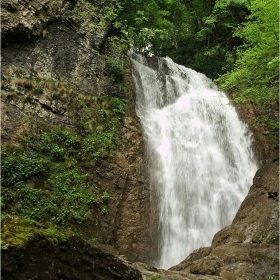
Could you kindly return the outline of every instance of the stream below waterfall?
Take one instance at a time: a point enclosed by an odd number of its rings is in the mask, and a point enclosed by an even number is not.
[[[130,54],[133,67],[133,76],[136,88],[136,112],[142,124],[149,157],[150,182],[155,194],[155,202],[158,207],[159,219],[159,257],[155,262],[155,266],[166,269],[181,262],[195,249],[211,245],[211,241],[215,233],[231,223],[240,205],[252,184],[252,179],[258,167],[252,149],[252,142],[251,135],[245,124],[240,121],[235,109],[230,103],[225,94],[219,91],[207,77],[195,71],[176,64],[169,58],[150,58],[146,59],[136,54]]]

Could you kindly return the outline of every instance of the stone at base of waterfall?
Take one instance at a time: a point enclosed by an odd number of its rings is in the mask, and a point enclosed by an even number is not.
[[[2,250],[2,276],[4,280],[25,279],[38,279],[42,280],[59,279],[79,279],[83,280],[102,279],[130,279],[141,280],[142,276],[139,270],[124,262],[112,254],[104,251],[99,248],[88,243],[77,237],[71,237],[67,240],[55,245],[51,243],[44,237],[37,236],[27,242],[23,248],[10,247],[6,250]]]

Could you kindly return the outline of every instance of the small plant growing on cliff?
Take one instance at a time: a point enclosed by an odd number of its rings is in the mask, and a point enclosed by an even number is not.
[[[156,280],[161,278],[161,275],[159,274],[155,274],[148,280]]]
[[[107,56],[106,59],[107,64],[110,70],[115,77],[117,81],[118,81],[122,82],[124,78],[124,68],[120,61]]]
[[[279,244],[279,234],[278,236],[274,236],[271,238],[269,243],[275,244]]]
[[[110,197],[109,193],[106,191],[105,190],[102,194],[102,196],[101,196],[103,200],[108,200]]]
[[[78,3],[74,9],[74,13],[82,19],[90,19],[90,18],[95,16],[96,14],[96,7],[88,1],[84,0],[79,0]]]
[[[261,234],[256,234],[253,239],[253,243],[262,243],[264,239],[264,236]]]
[[[111,100],[111,104],[113,108],[112,111],[118,114],[124,115],[125,114],[126,106],[126,101],[122,99],[118,98],[112,98]]]
[[[101,208],[101,213],[103,214],[107,214],[108,212],[107,206],[106,205],[102,205]]]
[[[276,280],[275,276],[274,275],[270,275],[268,278],[268,280]]]
[[[117,50],[122,52],[127,50],[128,42],[126,39],[115,36],[111,36],[113,37],[109,37],[108,39],[113,48]]]

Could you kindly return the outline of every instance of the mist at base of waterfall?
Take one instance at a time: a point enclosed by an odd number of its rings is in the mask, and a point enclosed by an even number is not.
[[[133,75],[136,87],[136,112],[141,121],[145,137],[146,144],[151,158],[149,167],[152,185],[156,194],[159,213],[159,223],[160,237],[159,241],[160,254],[156,262],[157,267],[166,269],[181,262],[195,249],[211,245],[211,241],[215,233],[231,223],[240,205],[248,191],[257,168],[257,164],[252,149],[251,135],[246,126],[239,119],[234,107],[230,105],[228,98],[214,86],[210,80],[202,74],[176,64],[169,58],[153,58],[151,62],[138,55],[132,54],[131,58],[133,67]]]

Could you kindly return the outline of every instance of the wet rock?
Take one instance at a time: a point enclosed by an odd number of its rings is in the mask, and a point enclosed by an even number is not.
[[[38,279],[42,280],[57,279],[67,279],[72,280],[76,279],[87,280],[97,279],[102,280],[125,279],[129,280],[133,279],[138,280],[142,279],[140,272],[135,268],[125,263],[115,256],[85,242],[78,238],[73,237],[66,241],[55,245],[51,243],[43,237],[37,236],[26,244],[24,248],[12,248],[2,251],[2,268],[1,279],[5,280]]]
[[[241,205],[231,225],[218,232],[214,237],[211,246],[216,247],[222,244],[233,242],[246,243],[258,242],[258,237],[262,243],[270,243],[271,238],[278,235],[279,220],[278,201],[278,196],[274,193],[278,193],[278,175],[279,161],[272,161],[257,171],[253,181],[253,184],[246,198]],[[268,192],[275,195],[273,200],[268,196]]]
[[[279,121],[279,102],[275,102],[270,104],[270,108],[267,112],[263,107],[263,104],[255,104],[251,103],[237,104],[235,106],[239,116],[248,126],[250,130],[253,134],[254,140],[254,151],[258,158],[260,162],[265,163],[269,162],[270,158],[274,156],[278,157],[279,153],[279,131],[276,129],[272,129],[268,130],[267,125],[266,127],[265,122],[268,118],[277,122]]]

